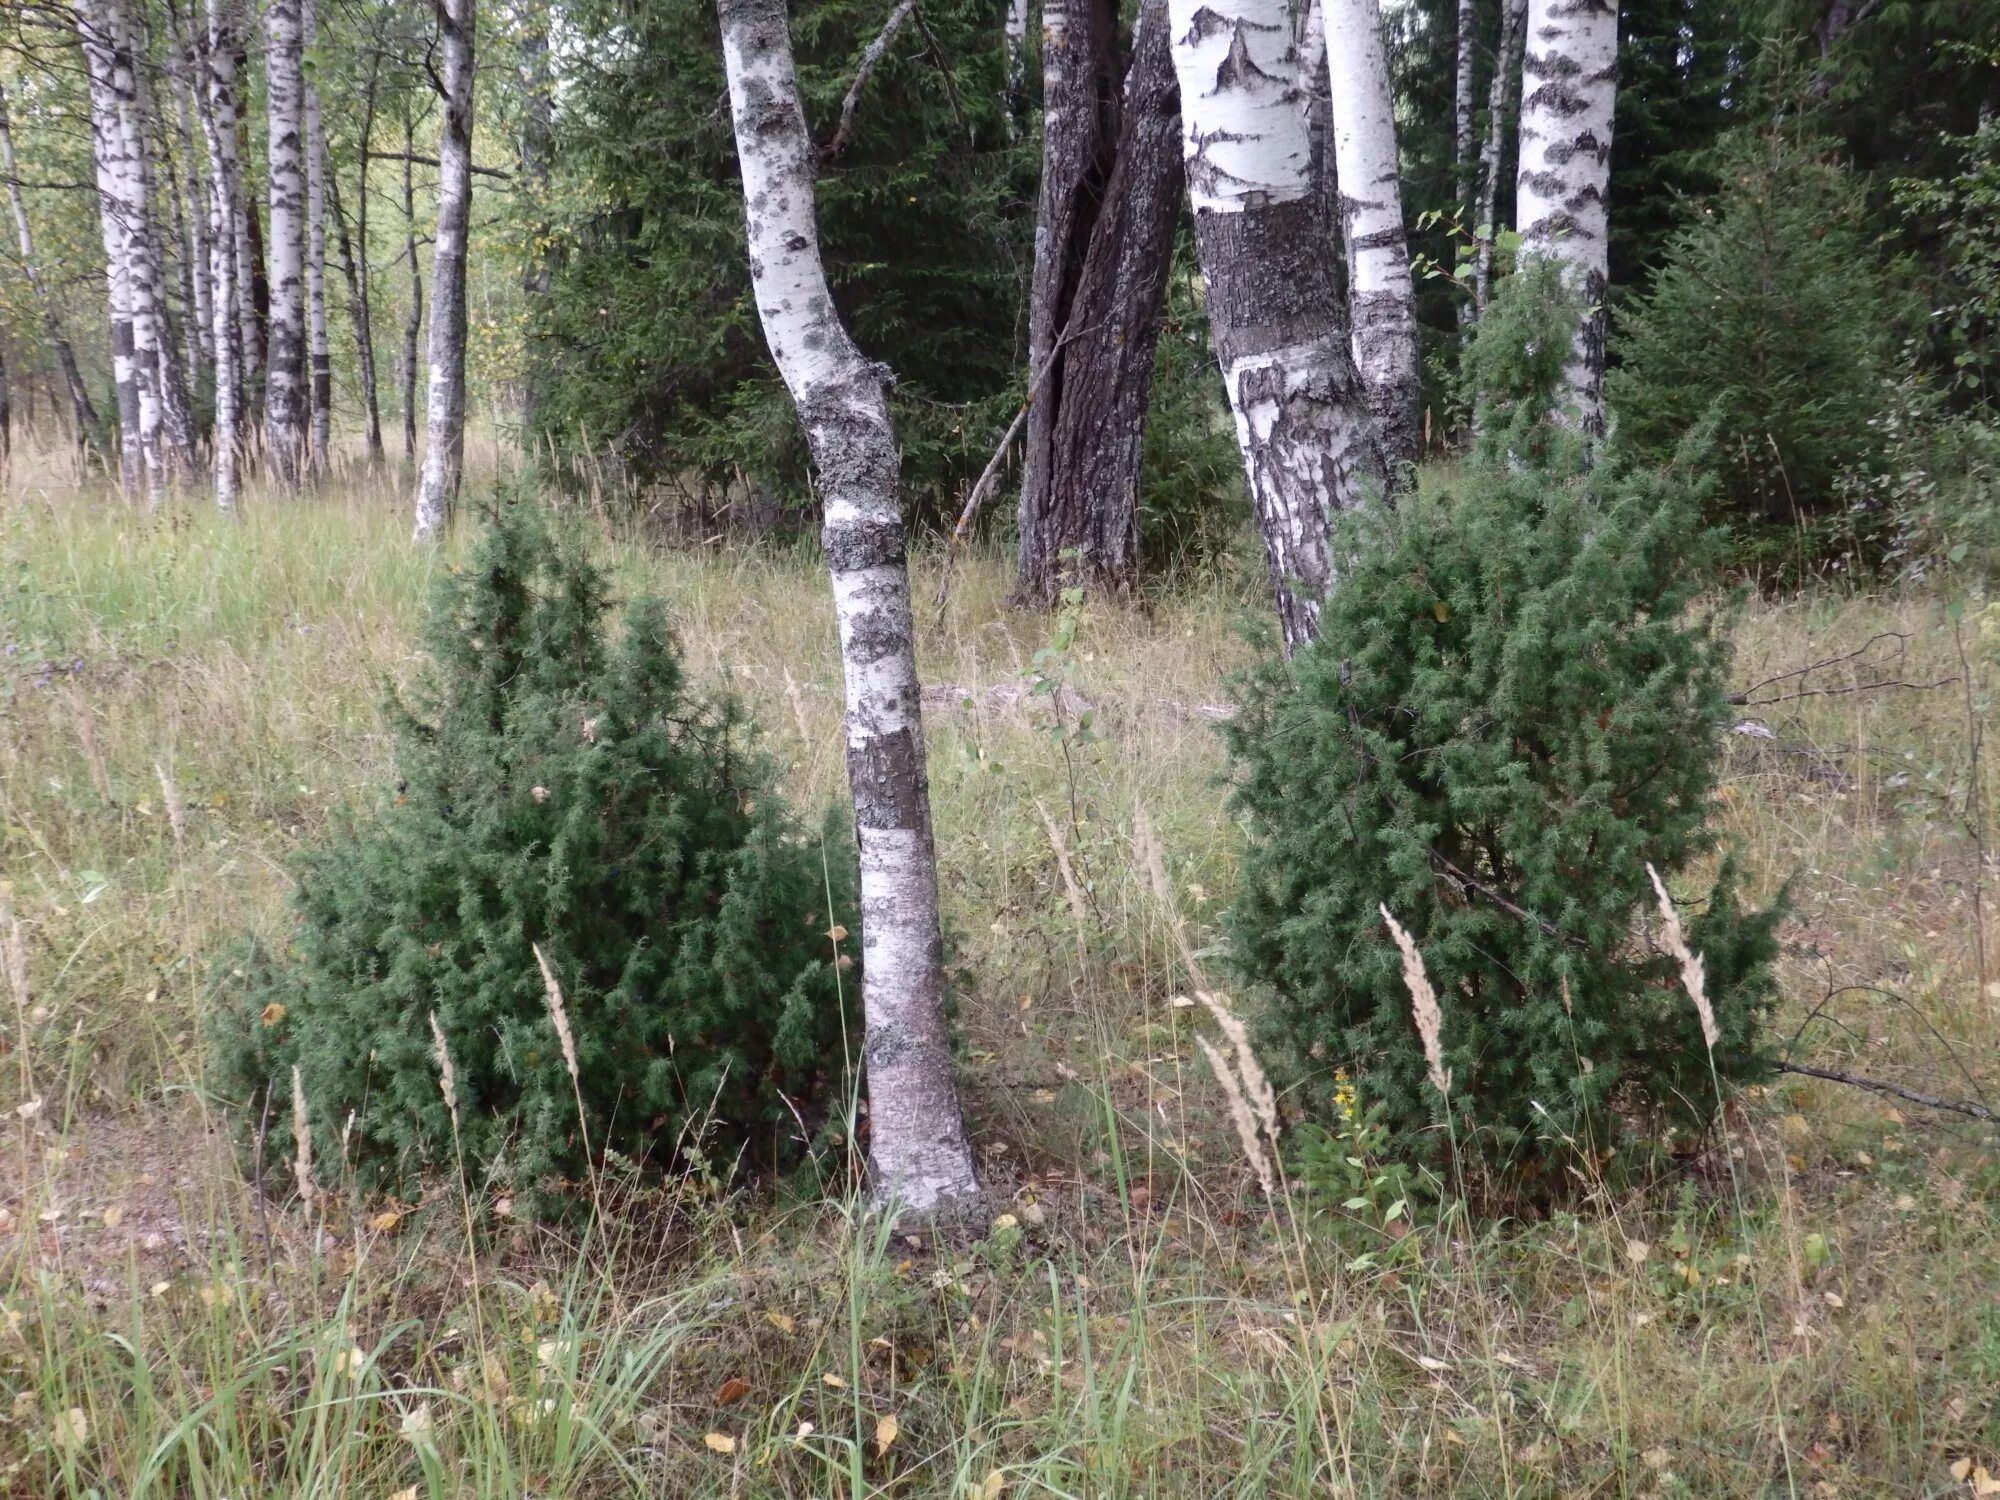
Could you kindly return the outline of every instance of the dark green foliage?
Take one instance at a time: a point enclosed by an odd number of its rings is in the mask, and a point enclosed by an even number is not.
[[[561,981],[576,1042],[591,1147],[675,1170],[685,1149],[722,1163],[780,1164],[795,1154],[800,1111],[808,1121],[842,1084],[843,985],[827,933],[830,907],[849,921],[852,854],[836,830],[825,840],[801,836],[734,709],[690,692],[660,603],[633,601],[614,640],[604,582],[574,537],[551,535],[528,505],[504,510],[467,565],[441,581],[426,632],[429,664],[416,705],[396,710],[401,787],[377,805],[355,810],[299,862],[295,932],[281,950],[250,952],[230,975],[213,1029],[217,1088],[228,1101],[288,1118],[292,1065],[300,1067],[324,1171],[343,1153],[364,1184],[396,1185],[454,1160],[428,1019],[434,1013],[454,1055],[467,1171],[531,1189],[585,1173],[576,1105],[531,944],[539,943]]]
[[[1839,475],[1874,461],[1880,443],[1870,421],[1880,413],[1912,303],[1887,276],[1866,228],[1861,186],[1813,135],[1786,125],[1730,138],[1722,155],[1723,190],[1673,242],[1651,293],[1622,317],[1614,347],[1622,363],[1608,383],[1621,443],[1655,461],[1665,461],[1698,424],[1714,422],[1715,509],[1739,523],[1752,562],[1759,541],[1790,557],[1802,526],[1837,507]]]
[[[1347,538],[1348,563],[1324,610],[1319,640],[1251,681],[1230,736],[1250,836],[1230,932],[1240,967],[1274,996],[1267,1027],[1301,1106],[1331,1120],[1334,1069],[1348,1068],[1403,1155],[1436,1160],[1444,1151],[1443,1108],[1429,1086],[1397,955],[1377,908],[1384,903],[1415,935],[1440,998],[1457,1139],[1515,1182],[1544,1185],[1577,1146],[1603,1149],[1631,1117],[1707,1118],[1716,1097],[1696,1016],[1669,961],[1643,938],[1652,904],[1645,863],[1682,882],[1713,842],[1707,829],[1726,714],[1726,642],[1694,603],[1717,539],[1700,527],[1698,496],[1678,471],[1584,465],[1574,442],[1545,428],[1529,442],[1529,415],[1490,434],[1449,489],[1361,519]],[[1744,912],[1727,860],[1689,936],[1707,956],[1709,989],[1724,1036],[1713,1063],[1725,1084],[1764,1076],[1776,912]],[[1546,411],[1548,378],[1517,359],[1511,400],[1484,393],[1488,405]],[[1482,344],[1520,325],[1502,309],[1481,331]]]
[[[529,345],[541,396],[539,437],[565,456],[611,456],[633,481],[667,480],[714,489],[742,473],[802,497],[806,458],[790,402],[765,350],[749,285],[740,186],[714,9],[704,0],[580,0],[568,10],[577,44],[557,119],[556,278]],[[1034,143],[1007,123],[1002,7],[998,0],[939,0],[902,27],[866,85],[846,148],[821,165],[817,187],[821,244],[840,312],[863,350],[896,372],[895,414],[908,485],[921,514],[945,508],[952,484],[981,469],[1017,396],[1008,394],[1020,353],[1017,314],[1032,219]],[[814,0],[790,8],[799,79],[809,129],[823,147],[833,138],[859,53],[880,32],[888,7],[859,0]]]

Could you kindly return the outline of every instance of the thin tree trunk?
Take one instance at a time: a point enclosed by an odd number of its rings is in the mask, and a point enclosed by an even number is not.
[[[1030,12],[1030,0],[1007,0],[1004,34],[1007,54],[1007,103],[1010,127],[1016,127],[1025,110],[1025,90]]]
[[[1113,163],[1119,129],[1120,101],[1116,62],[1118,8],[1109,0],[1043,0],[1043,159],[1030,293],[1028,359],[1030,378],[1043,392],[1030,400],[1024,441],[1016,601],[1028,605],[1047,605],[1067,581],[1073,560],[1043,547],[1063,531],[1052,490],[1052,442],[1064,395],[1065,333]],[[1118,559],[1084,558],[1074,581],[1083,583],[1108,562],[1115,580]]]
[[[365,253],[357,258],[342,209],[338,188],[338,173],[328,173],[329,214],[335,230],[336,247],[347,291],[348,303],[356,343],[358,380],[363,404],[368,463],[372,466],[382,462],[383,452],[365,249],[365,232],[362,238]],[[364,176],[361,193],[365,203],[366,185]]]
[[[4,474],[11,455],[13,422],[11,390],[3,343],[0,343],[0,474]]]
[[[1456,196],[1463,207],[1469,210],[1476,194],[1473,171],[1476,146],[1475,131],[1475,68],[1477,21],[1477,0],[1456,0],[1456,50],[1454,84],[1454,157]]]
[[[1617,0],[1529,0],[1523,76],[1516,214],[1523,263],[1537,258],[1555,261],[1585,309],[1565,376],[1564,418],[1593,436],[1604,431],[1603,388],[1608,287],[1608,196],[1617,66]]]
[[[1519,70],[1518,54],[1524,39],[1527,0],[1503,0],[1503,16],[1494,74],[1489,90],[1488,127],[1480,158],[1480,186],[1473,227],[1476,243],[1472,301],[1462,312],[1462,331],[1468,335],[1484,312],[1490,297],[1492,267],[1497,239],[1498,188],[1503,175],[1506,118]]]
[[[104,461],[111,454],[105,428],[92,400],[36,256],[32,230],[19,180],[4,87],[0,87],[0,174],[4,174],[18,238],[23,273],[36,300],[46,338],[61,370],[78,437],[86,452]]]
[[[543,307],[554,277],[548,202],[554,141],[554,102],[546,14],[539,11],[520,40],[523,97],[520,154],[519,201],[525,210],[527,243],[523,248],[521,286],[531,335],[540,326]],[[547,378],[537,353],[538,341],[530,336],[521,397],[521,435],[524,447],[532,449],[538,439],[543,389]]]
[[[196,147],[195,118],[201,109],[200,92],[204,86],[199,16],[191,16],[189,26],[184,28],[177,4],[170,7],[174,62],[169,74],[175,86],[177,128],[183,168],[182,192],[187,208],[189,233],[185,251],[191,273],[190,288],[194,336],[189,345],[189,379],[199,388],[203,373],[212,371],[214,314],[213,305],[212,228],[202,206],[207,203],[200,157]]]
[[[303,36],[300,0],[270,0],[266,10],[266,76],[269,177],[269,325],[265,393],[266,446],[273,475],[287,487],[298,487],[307,473],[310,455],[310,397],[306,384],[305,267],[306,206],[304,119]]]
[[[214,418],[212,441],[215,502],[219,510],[233,512],[239,500],[239,469],[243,426],[241,373],[244,324],[237,305],[248,297],[238,275],[239,217],[243,199],[236,145],[237,106],[235,92],[234,0],[207,0],[207,45],[205,61],[205,97],[197,107],[209,156],[209,190],[213,286]]]
[[[463,463],[466,403],[465,376],[467,318],[466,255],[470,213],[475,9],[473,0],[436,0],[442,58],[443,111],[439,145],[438,205],[434,245],[427,406],[427,443],[416,496],[414,538],[423,542],[441,537],[457,497]]]
[[[249,75],[245,13],[232,2],[230,18],[231,76],[235,96],[237,128],[233,151],[235,161],[236,287],[240,332],[242,402],[240,412],[243,444],[246,450],[261,434],[264,409],[263,389],[268,357],[269,287],[265,267],[262,219],[258,194],[254,191],[248,97],[242,90]]]
[[[1143,443],[1182,176],[1177,85],[1173,69],[1165,0],[1146,0],[1139,13],[1112,172],[1089,240],[1048,386],[1030,402],[1052,410],[1041,506],[1031,510],[1025,489],[1020,520],[1020,568],[1015,599],[1045,607],[1055,602],[1067,571],[1065,556],[1082,558],[1082,581],[1103,592],[1127,593],[1138,579],[1138,515]]]
[[[899,458],[886,395],[890,371],[860,354],[837,317],[818,250],[811,148],[798,96],[783,0],[719,0],[725,62],[743,187],[753,287],[767,343],[797,407],[816,467],[824,510],[823,547],[832,579],[846,680],[848,765],[860,851],[863,975],[871,1155],[878,1198],[922,1212],[978,1191],[973,1161],[958,1104],[945,1019],[937,884],[903,522],[897,489]]]
[[[326,241],[326,142],[318,88],[308,79],[303,83],[302,114],[305,136],[306,178],[306,256],[305,267],[310,409],[310,463],[315,473],[325,474],[331,462],[331,358],[325,283]],[[301,19],[304,50],[310,54],[317,44],[317,0],[303,0]]]
[[[406,233],[405,248],[410,284],[410,296],[403,332],[400,374],[405,456],[406,462],[413,462],[416,455],[416,397],[419,339],[423,318],[424,298],[417,242],[412,169],[413,120],[406,106],[403,121],[406,148],[403,159],[403,209]]]
[[[1382,485],[1383,467],[1349,346],[1330,254],[1330,229],[1318,204],[1296,69],[1296,53],[1284,0],[1227,0],[1220,10],[1204,0],[1170,0],[1171,33],[1185,129],[1186,168],[1211,325],[1233,413],[1287,650],[1293,650],[1316,636],[1321,599],[1334,582],[1330,520]]]
[[[155,179],[154,154],[165,138],[157,131],[150,83],[148,39],[143,16],[120,0],[110,0],[107,7],[121,40],[117,78],[130,172],[133,257],[151,291],[155,384],[159,402],[163,480],[191,475],[196,467],[196,429],[183,355],[174,338],[160,216],[153,207],[163,199]],[[171,161],[166,162],[166,212],[178,212]]]
[[[1402,207],[1393,96],[1378,0],[1324,0],[1340,212],[1349,268],[1349,302],[1354,358],[1374,418],[1378,445],[1394,487],[1406,482],[1420,446],[1421,381],[1415,300]]]

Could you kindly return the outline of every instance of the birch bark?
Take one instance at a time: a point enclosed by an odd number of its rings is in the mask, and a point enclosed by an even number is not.
[[[1321,599],[1334,581],[1330,519],[1381,486],[1383,467],[1351,354],[1327,246],[1330,230],[1317,206],[1295,49],[1284,0],[1169,0],[1174,60],[1180,86],[1187,177],[1211,322],[1288,651],[1315,637]]]
[[[1476,193],[1473,171],[1475,147],[1475,110],[1474,106],[1477,0],[1457,0],[1456,15],[1454,94],[1454,162],[1458,200],[1469,209]]]
[[[310,414],[309,462],[315,473],[325,474],[331,458],[331,359],[325,283],[327,152],[320,97],[310,69],[317,44],[317,0],[302,0],[301,22],[303,53],[308,63],[302,82],[302,118],[304,130],[306,178],[306,253],[305,268]]]
[[[238,275],[237,252],[242,195],[236,143],[234,0],[207,0],[207,44],[204,62],[204,96],[198,108],[208,154],[214,372],[213,482],[216,506],[224,512],[234,511],[239,499],[243,418],[242,335],[239,301],[248,299]]]
[[[823,546],[831,574],[846,682],[848,766],[859,842],[871,1157],[878,1199],[923,1213],[978,1189],[957,1099],[945,1020],[935,864],[903,522],[897,489],[899,460],[886,397],[890,371],[861,355],[837,317],[819,254],[811,150],[799,98],[783,0],[719,0],[724,56],[744,194],[752,283],[766,340],[797,407],[814,461],[824,508]]]
[[[303,32],[300,0],[269,0],[265,15],[268,170],[269,178],[268,261],[269,305],[265,392],[265,439],[272,474],[284,485],[296,488],[306,476],[310,459],[309,396],[306,386],[306,351],[304,266],[306,208],[304,119]]]
[[[1591,435],[1604,431],[1603,388],[1608,282],[1608,194],[1616,81],[1618,12],[1616,0],[1529,0],[1524,51],[1516,214],[1523,263],[1537,258],[1555,261],[1586,308],[1567,369],[1564,418]]]
[[[416,395],[419,345],[424,309],[423,285],[418,254],[412,168],[414,149],[414,123],[406,106],[403,119],[405,148],[402,163],[402,204],[405,229],[405,251],[410,287],[410,294],[402,335],[401,361],[399,366],[405,460],[412,463],[416,456]]]
[[[1462,324],[1468,333],[1483,314],[1490,296],[1491,276],[1497,236],[1498,191],[1504,158],[1505,122],[1519,70],[1518,56],[1525,28],[1527,0],[1503,0],[1503,15],[1494,75],[1489,89],[1488,130],[1481,148],[1479,197],[1474,215],[1475,252],[1473,298]]]
[[[80,445],[91,455],[108,460],[110,452],[107,435],[78,365],[73,347],[62,324],[60,314],[39,266],[23,191],[20,186],[4,87],[0,87],[0,174],[5,176],[18,240],[23,274],[35,299],[45,335],[61,370]]]
[[[442,58],[442,125],[439,144],[438,200],[433,262],[426,448],[416,496],[414,538],[421,542],[441,537],[457,497],[463,461],[466,399],[464,381],[467,324],[466,253],[470,214],[475,0],[436,0]]]
[[[1402,209],[1393,95],[1378,0],[1323,0],[1340,211],[1349,269],[1349,304],[1354,360],[1374,419],[1378,446],[1393,486],[1402,486],[1417,458],[1420,439],[1421,384],[1414,289]]]

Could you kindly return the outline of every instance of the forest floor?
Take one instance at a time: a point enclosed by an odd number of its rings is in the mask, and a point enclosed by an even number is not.
[[[1591,1171],[1563,1212],[1492,1222],[1429,1206],[1391,1217],[1369,1181],[1269,1210],[1249,1178],[1192,1037],[1176,923],[1206,959],[1238,851],[1217,719],[1263,604],[1254,564],[1226,564],[1135,606],[1088,605],[1070,650],[1040,657],[1051,623],[1004,610],[1005,561],[979,554],[962,567],[942,619],[922,608],[934,799],[969,1106],[993,1205],[958,1237],[893,1232],[846,1197],[610,1183],[587,1230],[534,1229],[441,1186],[421,1201],[262,1199],[202,1083],[204,976],[236,934],[283,927],[289,854],[392,775],[384,686],[408,677],[431,558],[408,547],[398,483],[251,507],[236,525],[182,509],[154,517],[17,478],[0,515],[0,868],[28,953],[27,992],[0,1073],[0,1495],[420,1497],[686,1496],[1751,1495],[1899,1497],[2000,1494],[2000,1253],[2000,1132],[1991,1124],[1795,1075],[1738,1102],[1716,1140],[1643,1180]],[[2000,1099],[2000,951],[1981,958],[1977,845],[1996,808],[1975,775],[1985,699],[2000,676],[2000,616],[1925,590],[1878,595],[1832,586],[1742,612],[1734,677],[1755,699],[1730,747],[1723,830],[1763,895],[1792,879],[1779,1023],[1797,1059],[1963,1100]],[[673,550],[606,533],[618,581],[670,600],[695,674],[741,693],[808,810],[841,796],[839,669],[825,580],[803,549]]]

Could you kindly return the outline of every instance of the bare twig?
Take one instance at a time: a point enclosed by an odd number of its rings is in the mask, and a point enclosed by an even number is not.
[[[833,135],[818,153],[821,160],[832,160],[844,151],[850,139],[855,111],[867,83],[899,30],[916,10],[916,0],[899,0],[879,33],[863,51],[854,77],[842,102],[839,122]]]
[[[1958,677],[1948,677],[1929,682],[1916,682],[1886,677],[1870,682],[1830,688],[1800,688],[1761,698],[1754,696],[1764,689],[1810,676],[1833,667],[1866,661],[1877,665],[1870,655],[1876,645],[1884,640],[1897,642],[1893,657],[1899,663],[1906,654],[1911,634],[1899,631],[1883,631],[1872,636],[1856,649],[1776,674],[1728,695],[1728,701],[1734,706],[1763,706],[1810,697],[1832,696],[1886,689],[1931,690],[1959,681]]]
[[[439,169],[440,164],[437,158],[413,152],[397,152],[376,150],[371,148],[362,153],[366,159],[407,163]],[[512,174],[504,170],[475,164],[468,167],[471,174],[510,183],[514,180]]]
[[[2000,1115],[1979,1104],[1924,1094],[1897,1084],[1837,1069],[1780,1061],[1777,1065],[1778,1071],[1841,1083],[1934,1109],[1956,1113],[1985,1122],[2000,1122]]]
[[[1955,611],[1952,615],[1953,640],[1960,664],[1968,742],[1969,768],[1964,800],[1964,817],[1973,843],[1975,860],[1971,895],[1975,954],[1980,997],[1985,998],[1988,974],[1984,926],[1983,891],[1986,857],[1983,799],[1981,792],[1981,755],[1984,727],[1977,711],[1972,665],[1966,649],[1961,615]]]

